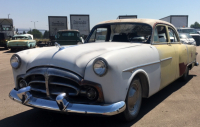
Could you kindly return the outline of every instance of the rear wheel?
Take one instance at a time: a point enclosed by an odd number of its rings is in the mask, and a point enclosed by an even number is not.
[[[183,81],[187,81],[188,79],[189,72],[189,68],[187,66],[185,72],[182,76],[181,79]]]
[[[140,78],[135,77],[132,82],[130,86],[129,85],[129,89],[126,97],[125,104],[126,102],[126,107],[125,111],[121,114],[123,119],[126,121],[130,121],[134,119],[138,114],[141,106],[142,100],[142,90],[141,83],[139,79]]]
[[[3,48],[6,50],[8,50],[8,47],[6,46]]]

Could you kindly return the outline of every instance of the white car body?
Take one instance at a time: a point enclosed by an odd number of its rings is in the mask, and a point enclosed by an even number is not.
[[[117,19],[119,20],[108,21],[98,24],[94,27],[84,44],[67,46],[61,46],[58,44],[54,47],[49,47],[26,50],[16,53],[11,59],[11,63],[14,56],[19,60],[20,66],[17,68],[13,68],[13,74],[15,81],[15,89],[12,90],[9,95],[14,100],[29,106],[42,108],[59,111],[89,114],[114,115],[128,110],[129,104],[126,99],[129,95],[130,87],[134,78],[139,76],[142,86],[142,93],[137,95],[136,99],[140,95],[143,97],[148,98],[166,86],[180,77],[188,74],[188,68],[192,69],[195,64],[198,65],[196,61],[196,47],[193,45],[185,45],[181,44],[175,27],[169,23],[160,20],[142,19]],[[71,95],[65,95],[68,93],[61,93],[56,97],[56,101],[50,97],[49,99],[39,98],[35,97],[30,92],[34,88],[29,84],[38,82],[44,84],[47,92],[40,90],[38,92],[43,92],[48,98],[51,93],[49,90],[51,85],[54,84],[50,79],[52,75],[55,76],[75,80],[73,79],[78,79],[77,83],[81,86],[80,88],[85,85],[95,86],[95,87],[99,94],[97,101],[102,102],[95,105],[91,104],[87,104],[68,102],[66,98]],[[98,27],[107,28],[105,27],[111,23],[118,23],[120,24],[125,23],[125,27],[121,27],[117,28],[132,28],[139,31],[137,37],[143,38],[142,42],[133,43],[135,33],[131,33],[127,34],[130,39],[129,42],[113,41],[117,38],[126,35],[125,33],[122,34],[118,32],[113,33],[113,39],[106,37],[107,41],[101,42],[92,38],[94,31],[98,31]],[[94,68],[95,63],[99,59],[104,62],[104,66],[107,70],[104,75],[98,75]],[[177,39],[171,43],[167,27],[169,27],[173,29]],[[40,81],[36,80],[37,74],[43,75],[45,78]],[[22,81],[27,83],[26,87],[19,86]],[[137,112],[133,117],[129,118],[129,120],[134,118],[137,116]],[[130,22],[137,24],[130,27]],[[93,40],[98,43],[90,43],[90,40]],[[81,90],[76,94],[82,94]],[[164,35],[161,38],[157,35]],[[138,23],[144,24],[146,25],[138,25]],[[68,84],[68,86],[73,87],[72,85]],[[153,39],[157,37],[159,40]],[[132,91],[132,95],[136,92]],[[71,76],[62,75],[68,73],[66,74]],[[119,27],[117,24],[115,28]],[[106,33],[105,31],[100,34]]]

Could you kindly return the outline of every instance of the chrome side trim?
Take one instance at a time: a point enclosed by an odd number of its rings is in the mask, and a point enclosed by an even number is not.
[[[131,73],[136,69],[142,67],[151,65],[155,64],[168,60],[172,59],[172,57],[167,57],[169,58],[162,59],[158,61],[152,62],[145,64],[141,64],[143,65],[136,66],[123,70],[123,72],[131,72]]]
[[[123,70],[123,72],[131,72],[132,74],[132,71],[138,68],[151,65],[156,64],[161,62],[159,61],[154,61],[156,62],[152,62],[150,63],[144,64],[137,66],[133,67]]]
[[[73,113],[88,114],[103,115],[110,116],[118,114],[122,112],[126,109],[126,105],[124,101],[122,101],[111,104],[96,105],[82,104],[69,103],[66,99],[67,95],[63,94],[63,93],[57,96],[56,101],[50,100],[48,100],[32,97],[30,94],[26,96],[30,98],[25,100],[27,100],[26,103],[22,103],[22,100],[17,96],[18,90],[17,92],[14,88],[9,94],[9,97],[13,100],[17,102],[21,103],[27,106],[30,106],[39,108],[46,109],[63,112]],[[25,92],[30,89],[26,87],[25,86],[25,91],[20,89],[19,91],[23,91]]]
[[[169,58],[161,59],[160,62],[161,62],[172,59],[172,57],[167,57]]]

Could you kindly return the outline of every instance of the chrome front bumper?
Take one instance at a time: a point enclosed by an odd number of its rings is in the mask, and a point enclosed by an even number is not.
[[[126,107],[126,105],[124,101],[117,102],[117,103],[101,105],[96,105],[78,104],[70,103],[64,98],[66,98],[66,94],[64,93],[61,94],[56,97],[56,101],[43,99],[32,97],[32,96],[29,91],[30,91],[31,88],[28,86],[17,91],[14,89],[9,93],[9,97],[13,100],[22,104],[29,106],[34,107],[51,110],[64,112],[69,113],[89,114],[99,115],[103,115],[110,116],[118,114],[124,111]]]

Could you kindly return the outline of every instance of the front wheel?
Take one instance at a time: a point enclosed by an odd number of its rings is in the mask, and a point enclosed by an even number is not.
[[[125,111],[121,114],[123,119],[127,121],[130,121],[134,119],[138,114],[141,106],[142,100],[142,90],[141,83],[139,78],[135,77],[132,82],[130,86],[129,85],[129,89],[126,97],[125,104],[126,102],[126,107]]]

